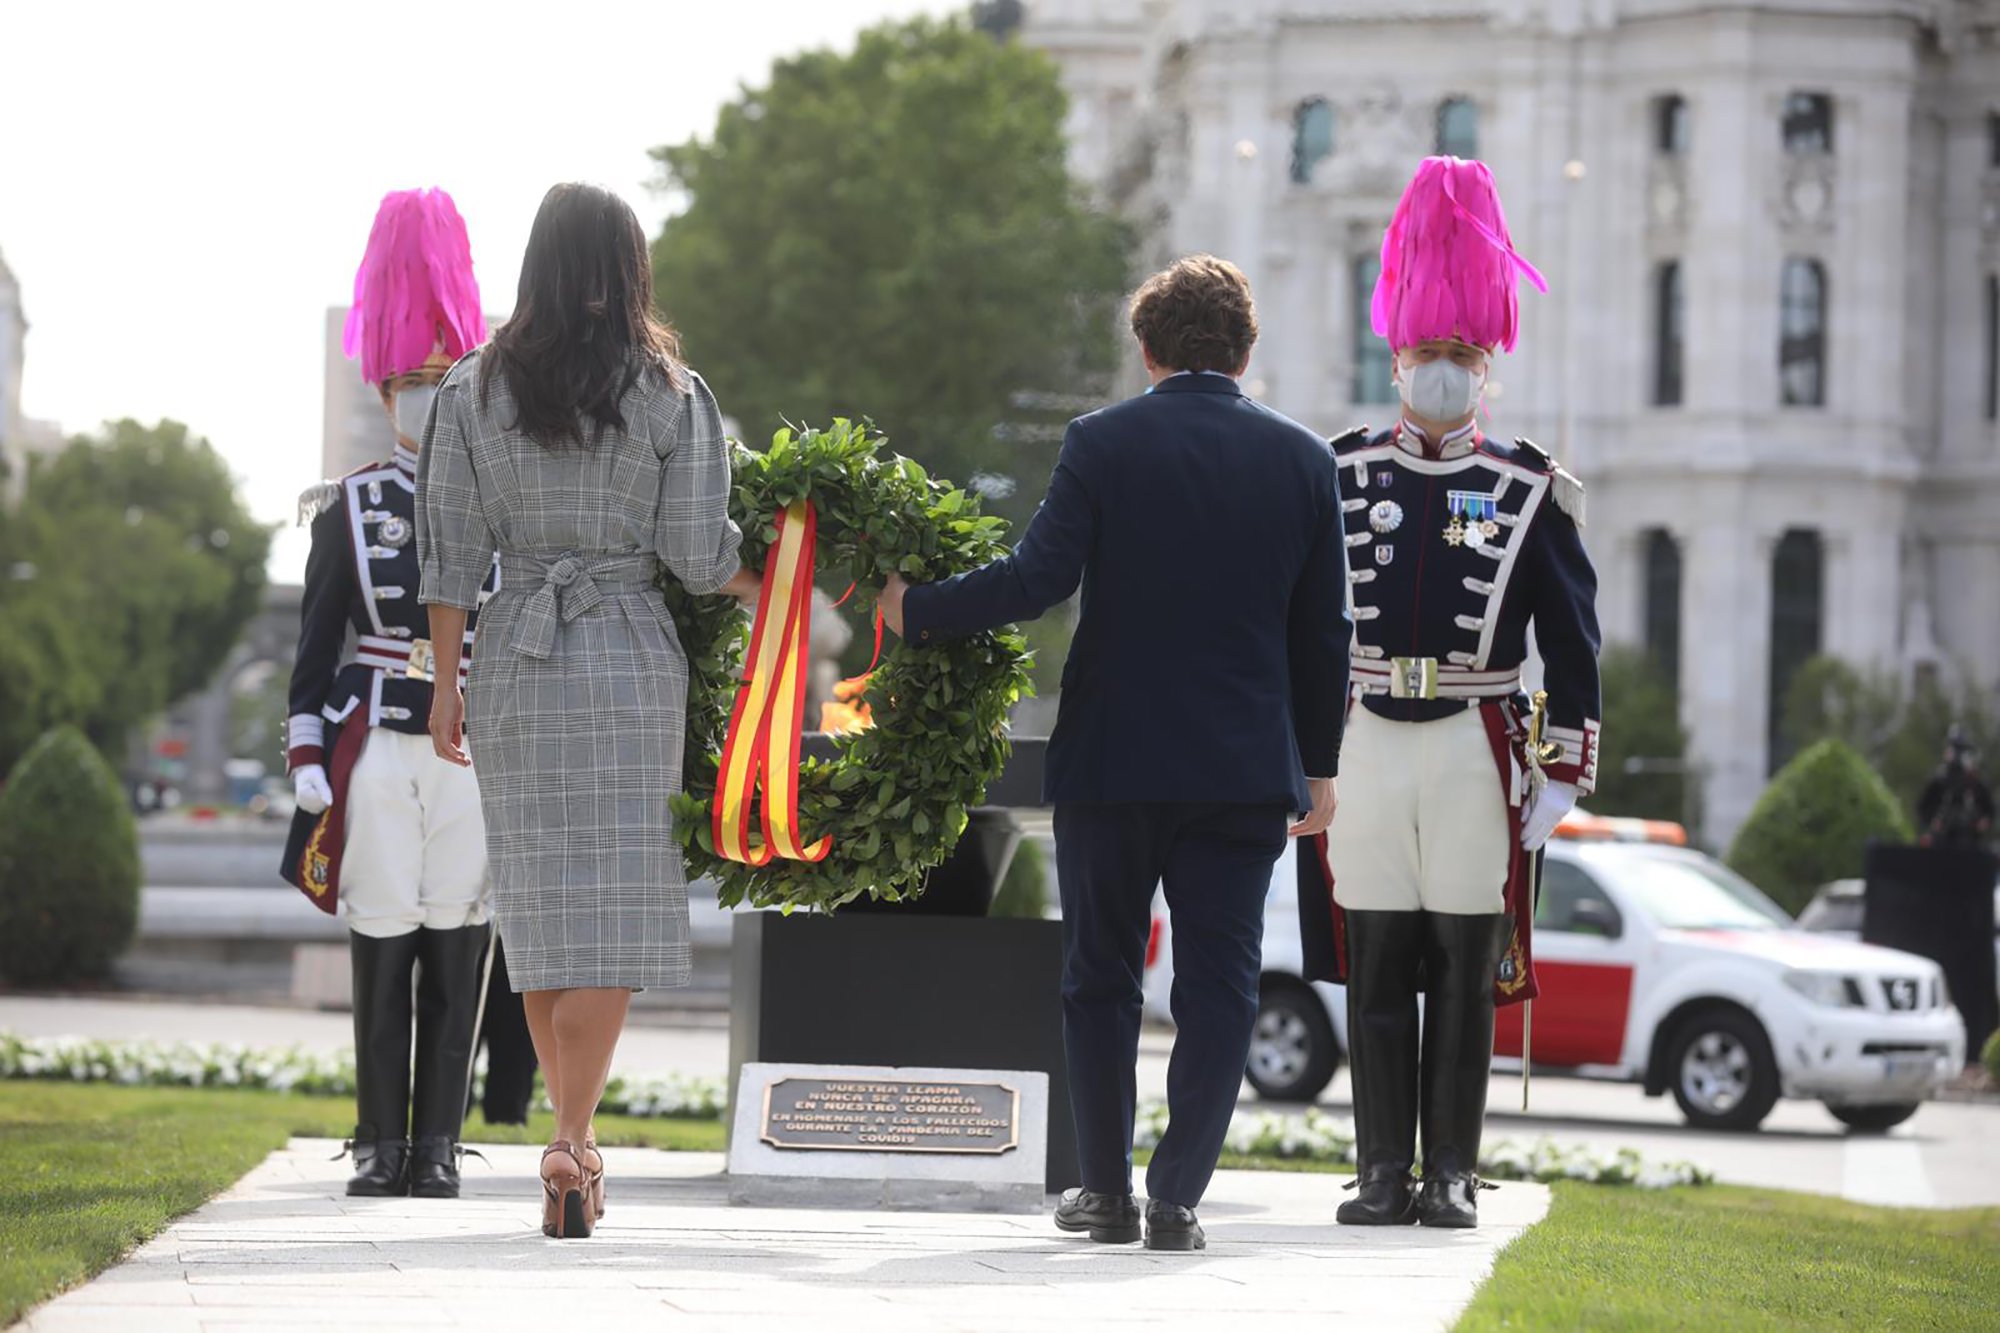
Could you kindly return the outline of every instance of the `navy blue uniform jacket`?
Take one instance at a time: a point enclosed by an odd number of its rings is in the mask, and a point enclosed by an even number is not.
[[[1170,377],[1150,392],[1071,422],[1047,494],[1013,554],[970,573],[909,591],[905,604],[905,637],[915,644],[1033,619],[1082,589],[1080,618],[1063,675],[1059,717],[1048,750],[1044,795],[1049,802],[1233,802],[1309,808],[1304,778],[1335,776],[1348,687],[1351,624],[1347,611],[1347,555],[1336,461],[1327,440],[1246,396],[1228,377],[1200,374]]]

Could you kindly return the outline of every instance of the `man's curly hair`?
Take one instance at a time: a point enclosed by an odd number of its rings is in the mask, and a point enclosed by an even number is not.
[[[1214,371],[1234,376],[1243,369],[1259,332],[1248,279],[1233,263],[1208,254],[1186,256],[1146,280],[1133,295],[1130,306],[1130,327],[1155,364],[1171,371]]]

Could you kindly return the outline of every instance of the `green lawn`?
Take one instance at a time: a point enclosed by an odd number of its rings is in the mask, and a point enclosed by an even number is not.
[[[2000,1209],[1937,1211],[1876,1208],[1819,1196],[1721,1186],[1651,1193],[1559,1182],[1548,1219],[1508,1247],[1457,1329],[1464,1333],[1504,1329],[1993,1329],[2000,1295]]]
[[[30,1306],[98,1272],[172,1221],[222,1190],[293,1135],[342,1138],[352,1129],[353,1106],[349,1100],[255,1092],[131,1088],[32,1081],[0,1081],[0,1328],[10,1323]],[[720,1151],[724,1139],[721,1122],[602,1117],[598,1136],[605,1145]],[[475,1142],[546,1142],[554,1126],[546,1115],[529,1127],[488,1127],[475,1112],[466,1137]]]

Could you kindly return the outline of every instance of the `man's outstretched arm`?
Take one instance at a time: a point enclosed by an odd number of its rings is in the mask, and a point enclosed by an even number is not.
[[[1077,590],[1096,535],[1097,515],[1084,480],[1084,442],[1081,422],[1071,422],[1045,497],[1013,553],[977,569],[933,584],[907,587],[893,577],[883,594],[882,605],[887,624],[914,644],[936,641],[1035,618],[1069,598]]]

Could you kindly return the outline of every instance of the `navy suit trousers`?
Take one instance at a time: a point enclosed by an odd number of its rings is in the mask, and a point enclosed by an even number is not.
[[[1178,1030],[1168,1074],[1169,1126],[1154,1154],[1147,1176],[1147,1196],[1190,1207],[1198,1205],[1213,1174],[1239,1095],[1257,1011],[1265,907],[1273,867],[1285,844],[1289,813],[1283,806],[1216,803],[1058,804],[1055,829],[1065,948],[1063,988],[1064,1035],[1083,1186],[1090,1190],[1123,1195],[1132,1189],[1131,1158],[1144,965],[1155,889],[1164,886],[1172,927],[1174,976],[1172,1010]]]

